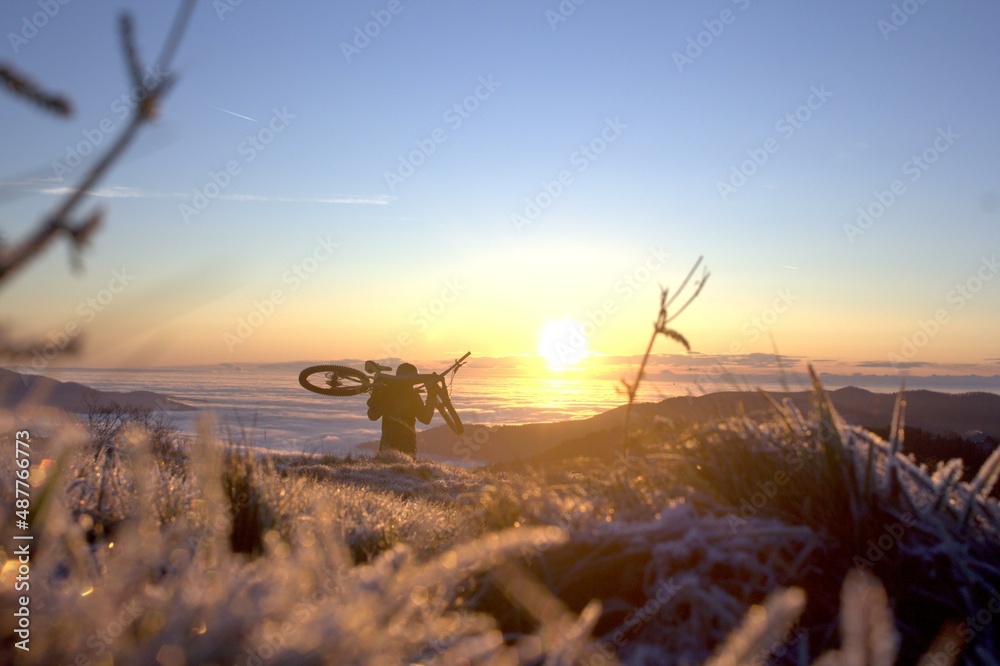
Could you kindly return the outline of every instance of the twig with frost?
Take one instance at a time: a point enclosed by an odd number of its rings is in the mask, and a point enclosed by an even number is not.
[[[694,283],[694,292],[672,316],[668,315],[668,309],[681,295],[702,262],[703,257],[699,257],[673,296],[669,297],[669,288],[661,288],[660,306],[658,316],[654,324],[653,331],[640,365],[635,381],[631,383],[624,379],[622,381],[628,397],[623,430],[623,444],[628,445],[628,428],[633,404],[645,372],[645,368],[657,336],[662,335],[676,341],[690,351],[690,345],[684,336],[669,326],[691,303],[700,293],[710,275],[707,268],[703,269],[701,277]]]

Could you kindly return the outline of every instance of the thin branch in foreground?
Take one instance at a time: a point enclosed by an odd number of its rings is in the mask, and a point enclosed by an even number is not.
[[[137,49],[135,45],[134,38],[133,23],[131,17],[128,13],[123,13],[120,18],[120,32],[126,64],[128,69],[133,86],[142,86],[142,71]]]
[[[0,65],[0,81],[12,94],[23,98],[47,111],[60,116],[69,117],[72,113],[72,106],[68,99],[62,95],[45,92],[25,76],[17,72],[9,65]]]
[[[148,91],[146,98],[134,111],[127,126],[117,140],[83,178],[82,182],[38,229],[20,244],[0,256],[0,283],[41,251],[60,233],[65,233],[71,240],[76,249],[82,249],[84,242],[96,228],[98,221],[92,214],[84,223],[75,224],[70,221],[70,217],[86,195],[127,148],[141,126],[155,115],[156,104],[173,83],[172,77],[167,76]],[[185,0],[176,17],[161,57],[160,67],[167,68],[195,3],[191,0]],[[138,64],[134,47],[131,42],[131,22],[128,18],[122,20],[122,34],[123,50],[133,77],[137,76]]]
[[[58,353],[74,353],[79,350],[80,344],[79,335],[66,338],[57,345],[50,342],[36,340],[22,343],[15,342],[8,339],[5,331],[0,330],[0,354],[7,360],[29,363],[39,357],[43,358],[47,355],[51,355],[54,348],[58,347]]]
[[[669,326],[694,300],[700,293],[710,275],[707,269],[703,269],[702,275],[695,283],[694,293],[687,299],[674,315],[668,315],[668,308],[681,294],[701,264],[703,257],[699,257],[673,297],[669,297],[669,288],[661,288],[660,307],[648,345],[643,357],[635,380],[631,384],[623,378],[622,382],[625,387],[628,398],[623,428],[623,444],[627,446],[628,442],[628,429],[632,408],[642,380],[644,376],[647,363],[657,336],[662,335],[677,342],[690,352],[690,345],[684,336]]]
[[[143,125],[155,118],[157,105],[173,84],[173,78],[168,75],[148,89],[145,99],[134,109],[126,127],[106,152],[85,174],[72,193],[20,243],[0,247],[0,288],[5,280],[36,257],[59,235],[65,235],[70,241],[74,253],[71,257],[72,266],[77,267],[81,264],[79,254],[100,224],[103,214],[99,211],[91,212],[81,223],[73,220],[82,201],[125,151]],[[167,71],[179,44],[195,5],[194,0],[184,0],[176,14],[157,63],[159,69]],[[0,68],[1,80],[16,93],[54,110],[65,109],[65,113],[69,112],[69,103],[59,103],[59,98],[48,96],[8,68]],[[120,23],[122,47],[132,83],[141,86],[141,64],[133,41],[132,20],[125,14]],[[0,357],[6,351],[0,345]]]

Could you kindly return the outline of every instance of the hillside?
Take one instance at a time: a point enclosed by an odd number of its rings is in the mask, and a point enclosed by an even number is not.
[[[48,407],[70,412],[85,412],[88,405],[95,404],[101,405],[113,402],[129,407],[139,407],[171,411],[190,411],[196,408],[165,395],[149,391],[116,392],[112,391],[101,391],[73,382],[62,382],[38,375],[27,375],[0,368],[0,409],[16,409],[29,406],[36,407]]]
[[[491,463],[521,460],[538,456],[552,460],[580,455],[607,455],[607,441],[616,439],[612,431],[620,429],[626,409],[622,406],[586,419],[549,423],[507,426],[488,426],[467,423],[465,433],[458,437],[444,425],[426,430],[418,435],[418,451],[424,454]],[[1000,395],[985,393],[950,394],[923,390],[906,392],[906,424],[933,434],[965,434],[976,431],[1000,439]],[[767,416],[772,406],[761,393],[733,391],[696,396],[672,397],[659,402],[636,405],[633,415],[633,426],[640,428],[655,423],[658,429],[674,428],[726,418],[743,413],[752,417]],[[896,396],[851,387],[829,392],[832,402],[848,423],[871,428],[887,427],[891,422]],[[770,393],[779,402],[789,399],[800,411],[808,412],[812,397],[811,392]],[[377,448],[377,443],[367,443],[364,448]]]
[[[210,427],[192,442],[153,442],[132,433],[99,452],[32,437],[34,510],[26,521],[11,511],[0,516],[0,538],[7,544],[31,530],[30,652],[17,652],[18,663],[82,663],[78,656],[123,664],[507,664],[859,664],[996,664],[1000,624],[983,615],[1000,591],[1000,507],[990,493],[1000,478],[1000,451],[989,457],[968,484],[957,479],[964,462],[955,460],[932,473],[897,453],[881,437],[843,425],[819,385],[812,415],[785,409],[786,420],[703,422],[683,441],[661,438],[648,430],[633,439],[628,456],[538,465],[525,474],[498,465],[469,468],[402,456],[255,454],[244,442],[216,439]],[[16,643],[29,633],[0,622],[0,663],[13,663]],[[9,619],[20,602],[11,584],[0,590],[0,605]],[[0,484],[0,500],[15,505],[15,484]],[[15,477],[15,457],[0,460],[0,476]],[[957,661],[942,660],[942,639]]]

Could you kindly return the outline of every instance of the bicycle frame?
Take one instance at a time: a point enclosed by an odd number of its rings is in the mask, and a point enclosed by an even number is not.
[[[468,352],[441,373],[428,373],[408,375],[390,375],[391,368],[370,360],[365,363],[364,371],[345,366],[335,365],[320,365],[307,367],[301,371],[298,378],[301,386],[309,391],[323,395],[341,397],[369,393],[377,387],[387,387],[394,384],[404,383],[420,390],[427,390],[429,401],[433,400],[433,405],[451,429],[458,434],[462,434],[463,428],[461,421],[450,400],[448,389],[444,378],[449,374],[457,371],[472,353]],[[316,374],[326,377],[323,385],[314,384],[310,379]],[[439,390],[431,391],[431,386],[435,387]]]
[[[472,352],[468,352],[459,359],[455,360],[453,364],[440,373],[428,373],[409,375],[388,374],[392,367],[382,365],[370,360],[365,362],[365,372],[372,375],[372,387],[364,392],[369,392],[373,387],[381,385],[390,385],[396,383],[406,383],[412,386],[421,385],[422,390],[429,382],[444,385],[444,377],[451,373],[456,372],[465,362]]]

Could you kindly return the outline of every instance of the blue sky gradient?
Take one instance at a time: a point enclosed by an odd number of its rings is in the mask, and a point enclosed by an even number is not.
[[[160,114],[103,182],[92,203],[107,206],[107,223],[84,256],[85,273],[72,274],[63,248],[54,248],[6,287],[4,319],[17,333],[43,335],[84,318],[78,307],[107,287],[113,271],[127,268],[136,278],[89,321],[85,365],[202,363],[380,356],[404,335],[406,355],[438,359],[473,348],[480,357],[534,353],[546,321],[584,321],[609,298],[616,307],[586,340],[591,353],[641,353],[655,311],[658,285],[677,284],[700,254],[713,274],[702,296],[677,323],[700,353],[711,355],[771,352],[771,340],[789,356],[827,360],[839,371],[897,356],[916,335],[910,371],[997,374],[1000,286],[993,259],[1000,248],[1000,41],[1000,4],[984,2],[608,2],[257,2],[199,4],[174,65],[177,81]],[[76,114],[68,121],[49,118],[9,94],[1,97],[0,209],[6,238],[18,239],[94,161],[59,174],[52,164],[99,130],[102,149],[121,129],[128,84],[116,28],[120,10],[132,12],[143,61],[153,62],[175,10],[174,2],[69,2],[27,40],[25,27],[46,3],[13,1],[0,6],[0,59],[73,100]],[[626,298],[615,284],[647,263],[652,249],[670,255]],[[244,340],[236,330],[277,289],[282,297]],[[442,298],[451,279],[457,292],[430,321],[416,314]],[[892,198],[866,229],[856,226],[859,208],[876,212]],[[198,211],[196,193],[213,193],[213,174],[225,186]],[[947,314],[931,336],[920,326],[942,310]],[[960,298],[952,292],[976,278],[980,289]],[[410,176],[399,161],[420,162]]]

